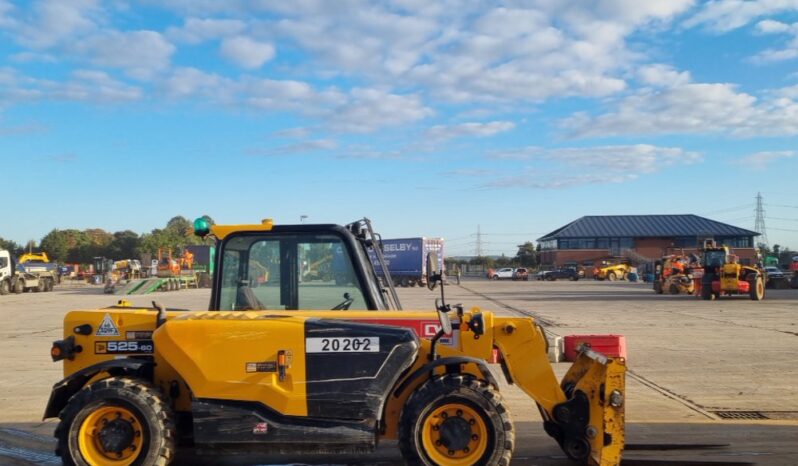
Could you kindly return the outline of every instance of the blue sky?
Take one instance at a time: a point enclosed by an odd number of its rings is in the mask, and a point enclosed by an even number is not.
[[[486,252],[513,254],[519,241],[534,239],[580,216],[603,214],[694,213],[753,229],[755,193],[764,193],[769,241],[798,248],[798,1],[593,0],[584,2],[520,1],[505,2],[264,0],[0,1],[0,172],[6,189],[0,235],[20,242],[40,238],[54,227],[146,231],[163,226],[174,214],[195,217],[206,213],[223,223],[245,223],[272,216],[279,223],[296,223],[303,214],[312,222],[344,223],[368,215],[384,236],[441,236],[449,238],[448,254],[472,254],[478,224]]]

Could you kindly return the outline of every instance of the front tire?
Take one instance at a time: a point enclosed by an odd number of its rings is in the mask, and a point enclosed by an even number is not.
[[[461,465],[509,466],[514,446],[514,428],[508,411],[497,392],[487,384],[470,375],[450,374],[431,379],[412,394],[402,412],[399,428],[399,446],[406,463],[412,466]]]
[[[763,299],[765,294],[765,289],[763,280],[761,276],[757,276],[757,277],[749,281],[749,295],[751,300],[759,301]]]
[[[58,443],[56,451],[65,466],[91,466],[97,464],[112,464],[122,466],[165,466],[173,459],[176,447],[175,436],[174,414],[156,388],[146,382],[129,378],[115,377],[101,380],[85,387],[72,397],[59,416],[61,420],[55,432]]]
[[[9,280],[4,280],[0,281],[0,295],[6,295],[10,293],[10,285],[8,281]]]
[[[610,281],[615,281],[617,277],[615,273],[616,272],[609,272],[607,275],[607,280]]]

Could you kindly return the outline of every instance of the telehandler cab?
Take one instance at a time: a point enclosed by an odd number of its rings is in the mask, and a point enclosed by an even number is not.
[[[380,241],[367,218],[349,225],[274,225],[269,219],[254,225],[210,226],[200,219],[194,224],[197,235],[212,235],[217,241],[216,272],[208,311],[173,310],[153,303],[153,308],[135,308],[124,302],[106,309],[68,312],[64,324],[64,339],[54,342],[51,352],[54,361],[63,361],[65,378],[54,385],[44,418],[59,417],[56,451],[66,465],[166,465],[175,458],[177,444],[219,446],[284,453],[356,453],[373,451],[380,440],[395,439],[408,465],[509,465],[515,442],[515,429],[486,361],[498,349],[504,376],[535,400],[546,429],[570,458],[592,465],[619,465],[624,443],[625,361],[584,349],[559,384],[547,358],[547,342],[543,329],[531,318],[502,317],[490,312],[444,304],[441,276],[434,254],[427,258],[428,287],[441,283],[441,297],[434,312],[402,311],[380,249]],[[325,262],[339,280],[303,273],[310,263]],[[378,276],[368,256],[372,250],[386,276]],[[251,279],[266,268],[270,279],[263,284]]]

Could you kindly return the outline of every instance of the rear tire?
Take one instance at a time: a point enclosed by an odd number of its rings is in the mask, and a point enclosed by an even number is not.
[[[85,387],[72,397],[59,416],[61,421],[55,431],[57,442],[56,452],[65,466],[90,466],[97,463],[109,464],[121,461],[135,466],[144,465],[164,466],[170,463],[174,456],[176,445],[174,414],[156,388],[146,382],[129,378],[115,377],[101,380]]]
[[[411,395],[402,412],[399,427],[399,446],[406,463],[415,466],[433,466],[454,461],[464,464],[509,466],[513,451],[515,435],[509,412],[501,399],[500,394],[487,384],[470,375],[449,374],[429,380]]]
[[[24,292],[24,283],[22,280],[18,279],[15,283],[13,290],[15,294],[20,294]]]
[[[765,289],[762,277],[760,275],[749,281],[749,295],[751,300],[759,301],[763,299],[765,294]]]

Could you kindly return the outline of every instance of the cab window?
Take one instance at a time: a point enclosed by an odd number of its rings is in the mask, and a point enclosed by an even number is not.
[[[342,240],[334,235],[299,235],[242,236],[231,238],[224,243],[222,260],[219,310],[323,310],[338,309],[367,310],[368,305],[355,273],[348,251]]]

